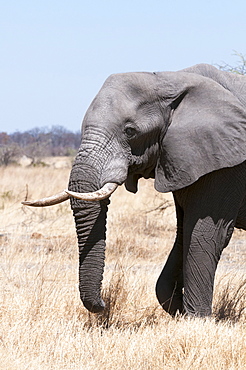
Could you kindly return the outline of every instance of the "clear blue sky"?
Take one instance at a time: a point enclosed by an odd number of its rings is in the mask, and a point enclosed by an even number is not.
[[[108,75],[112,73],[132,71],[153,71],[178,70],[202,62],[213,64],[220,64],[224,62],[235,65],[239,59],[233,55],[234,50],[246,55],[246,1],[209,0],[201,2],[193,0],[189,1],[173,0],[135,0],[92,0],[88,1],[78,0],[61,1],[53,0],[7,0],[0,3],[0,131],[13,132],[17,130],[23,131],[36,127],[60,125],[73,131],[79,130],[86,109]]]

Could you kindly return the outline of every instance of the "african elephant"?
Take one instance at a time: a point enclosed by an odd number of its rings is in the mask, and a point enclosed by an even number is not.
[[[138,178],[155,178],[155,189],[160,192],[172,192],[175,201],[177,220],[177,233],[174,245],[157,282],[156,291],[158,301],[166,311],[173,315],[178,312],[190,315],[203,316],[210,315],[211,311],[215,271],[223,249],[227,246],[235,227],[246,229],[246,77],[218,70],[213,66],[202,64],[177,72],[163,72],[151,73],[145,72],[110,75],[91,104],[84,118],[82,126],[82,141],[70,174],[69,188],[55,196],[24,204],[36,206],[52,205],[70,198],[76,226],[79,250],[79,283],[80,295],[84,305],[90,312],[100,312],[105,306],[101,296],[101,286],[104,268],[106,215],[110,195],[118,185],[125,184],[127,190],[137,192]]]

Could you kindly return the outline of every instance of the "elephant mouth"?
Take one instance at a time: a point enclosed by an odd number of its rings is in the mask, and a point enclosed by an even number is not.
[[[125,182],[125,186],[127,190],[133,193],[136,193],[138,190],[138,181],[142,176],[139,174],[129,174]]]
[[[134,163],[129,169],[127,178],[125,182],[125,186],[128,191],[135,193],[138,191],[138,180],[142,177],[146,179],[153,178],[155,177],[155,166],[156,164],[154,163],[150,165],[145,165],[142,163]]]

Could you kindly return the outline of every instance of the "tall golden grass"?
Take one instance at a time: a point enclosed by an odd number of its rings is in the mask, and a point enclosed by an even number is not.
[[[175,215],[171,194],[162,195],[154,191],[152,181],[141,181],[138,195],[129,194],[121,186],[112,197],[108,218],[106,265],[103,284],[103,294],[108,308],[99,316],[88,313],[81,304],[78,291],[78,265],[76,237],[73,219],[68,202],[52,207],[37,209],[22,206],[20,202],[26,198],[35,199],[60,191],[67,186],[69,169],[7,167],[0,169],[1,186],[0,195],[0,305],[0,369],[101,369],[246,369],[245,325],[246,249],[245,232],[236,231],[230,244],[224,252],[216,276],[213,317],[205,319],[171,318],[158,305],[155,295],[155,283],[171,248],[175,235]]]

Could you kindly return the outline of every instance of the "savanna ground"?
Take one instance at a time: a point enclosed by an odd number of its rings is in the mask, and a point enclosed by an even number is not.
[[[70,169],[45,167],[35,168],[7,167],[0,169],[1,188],[0,199],[0,369],[67,369],[96,370],[125,369],[246,369],[245,323],[246,313],[244,309],[246,305],[246,231],[236,231],[230,244],[224,252],[217,271],[214,301],[213,317],[206,319],[170,318],[160,307],[155,296],[155,284],[175,238],[175,215],[171,194],[158,194],[154,189],[152,181],[142,181],[137,195],[127,193],[122,186],[113,194],[108,217],[107,254],[103,285],[104,297],[108,308],[103,315],[89,314],[81,304],[78,291],[78,261],[76,237],[73,218],[68,202],[52,207],[38,209],[25,207],[20,203],[28,194],[28,199],[34,199],[53,194],[66,187]]]

